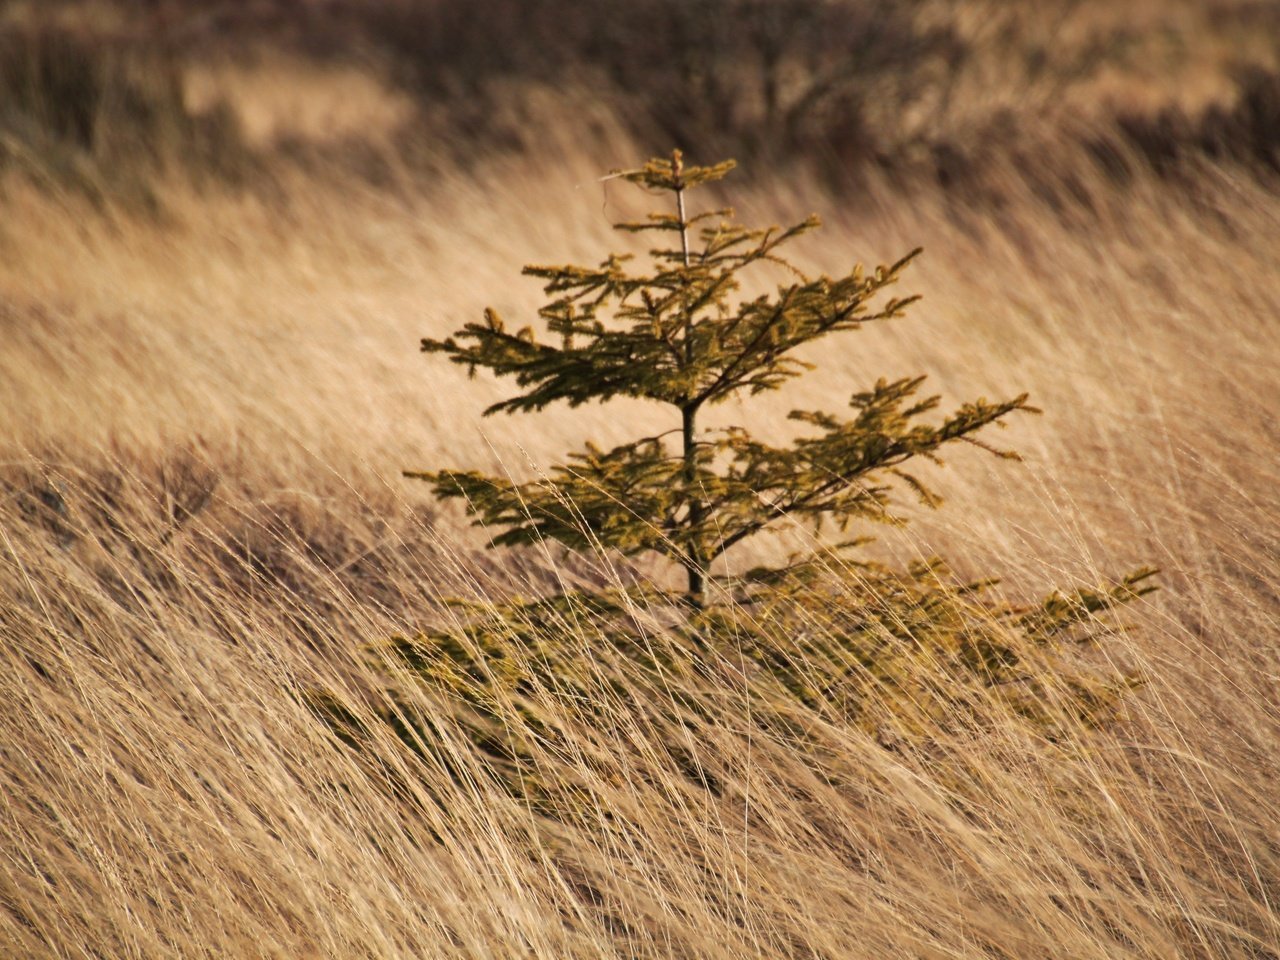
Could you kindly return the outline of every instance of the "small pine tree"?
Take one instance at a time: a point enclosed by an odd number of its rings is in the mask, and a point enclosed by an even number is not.
[[[390,638],[378,655],[438,694],[441,713],[424,713],[390,685],[384,719],[416,750],[433,750],[446,726],[464,729],[510,791],[558,813],[557,783],[574,777],[545,747],[567,737],[567,723],[603,731],[618,720],[598,705],[618,695],[638,709],[666,710],[625,693],[632,682],[664,690],[673,676],[698,671],[699,652],[723,637],[750,663],[752,719],[804,743],[806,710],[892,736],[935,736],[991,703],[1003,704],[1049,735],[1104,720],[1136,677],[1095,671],[1069,651],[1105,635],[1095,615],[1149,591],[1147,568],[1100,588],[1054,594],[1038,605],[1018,607],[990,597],[991,580],[960,582],[936,559],[898,570],[854,558],[838,547],[734,578],[708,575],[727,550],[788,519],[844,528],[855,522],[893,520],[894,492],[905,489],[930,506],[939,499],[909,468],[914,460],[936,461],[942,447],[963,441],[1009,458],[974,435],[1014,413],[1032,411],[1025,395],[997,402],[977,400],[927,423],[939,398],[918,396],[922,378],[883,381],[852,396],[850,418],[800,410],[790,415],[812,431],[786,447],[765,444],[742,429],[700,430],[703,409],[739,394],[771,391],[810,367],[794,354],[801,345],[901,315],[915,297],[880,299],[919,251],[867,274],[858,266],[842,277],[807,277],[782,257],[783,245],[818,226],[814,217],[787,229],[750,230],[733,225],[728,209],[688,215],[686,192],[724,177],[734,164],[687,168],[678,152],[619,176],[672,197],[672,209],[617,228],[663,235],[646,271],[633,271],[629,258],[612,254],[598,266],[529,266],[524,272],[543,279],[550,302],[539,311],[556,343],[541,342],[529,327],[510,333],[492,310],[448,340],[424,339],[423,350],[515,379],[524,392],[492,406],[488,413],[536,411],[559,400],[575,405],[622,396],[650,399],[672,408],[672,430],[605,451],[589,445],[542,480],[518,484],[467,470],[411,473],[432,483],[439,497],[459,497],[502,546],[551,539],[575,548],[611,547],[627,555],[658,554],[684,573],[685,588],[583,591],[502,605],[478,604],[462,627]],[[766,296],[736,298],[743,273],[763,263],[786,269],[791,279]],[[351,744],[368,734],[338,699],[322,694],[314,702]],[[684,724],[687,719],[662,714],[654,722]]]
[[[493,310],[448,340],[423,339],[422,350],[515,379],[525,392],[489,407],[486,414],[536,411],[561,400],[573,406],[623,396],[653,400],[672,408],[672,431],[605,450],[589,445],[544,480],[518,484],[468,470],[409,473],[431,482],[439,496],[463,498],[479,524],[506,528],[492,542],[503,546],[551,538],[574,548],[606,546],[628,555],[655,553],[683,567],[687,583],[685,598],[693,608],[705,607],[708,573],[724,552],[787,519],[846,527],[855,520],[890,520],[895,480],[931,506],[939,498],[906,468],[916,458],[936,461],[941,447],[963,440],[1009,458],[973,435],[1016,411],[1031,411],[1025,394],[995,403],[979,398],[930,425],[921,420],[940,400],[917,396],[924,377],[886,381],[851,396],[852,418],[799,410],[789,416],[816,431],[786,447],[762,443],[741,427],[707,433],[698,426],[703,409],[737,396],[772,390],[811,367],[795,355],[801,346],[875,322],[900,317],[917,296],[875,302],[898,278],[920,250],[867,274],[860,265],[842,277],[807,276],[784,258],[781,247],[820,225],[815,216],[786,229],[747,229],[733,224],[730,209],[687,213],[687,192],[727,176],[735,163],[685,167],[679,151],[618,176],[672,197],[671,209],[616,229],[655,232],[669,240],[652,251],[649,271],[632,271],[629,256],[611,255],[597,266],[529,266],[524,273],[542,279],[551,302],[538,311],[558,343],[541,342],[529,326],[511,333]],[[784,268],[792,279],[770,295],[735,301],[743,274],[762,263]],[[796,564],[756,574],[778,577]]]

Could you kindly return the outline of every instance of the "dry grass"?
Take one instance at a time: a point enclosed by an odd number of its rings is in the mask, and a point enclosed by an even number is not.
[[[1029,390],[1046,415],[1020,421],[1004,439],[1028,458],[1021,466],[960,457],[937,481],[950,502],[880,548],[895,557],[938,550],[970,572],[1000,571],[1022,597],[1154,561],[1166,589],[1126,617],[1135,628],[1106,649],[1150,678],[1121,724],[1067,745],[1043,743],[1010,721],[895,750],[814,711],[803,744],[752,723],[755,693],[726,650],[654,689],[645,675],[603,650],[581,649],[607,720],[542,746],[537,762],[563,790],[565,813],[555,821],[511,799],[459,734],[424,759],[386,730],[363,755],[340,746],[301,695],[320,686],[361,695],[380,683],[358,646],[437,616],[439,595],[547,589],[561,576],[592,576],[601,560],[484,553],[461,517],[433,505],[401,468],[470,465],[527,473],[586,439],[630,439],[654,412],[636,403],[482,422],[478,412],[505,388],[420,357],[416,339],[449,331],[490,303],[512,316],[537,304],[537,287],[516,277],[526,261],[590,260],[618,244],[607,226],[629,207],[625,193],[594,178],[640,153],[603,110],[593,156],[553,129],[536,159],[495,159],[423,184],[388,155],[393,191],[282,171],[277,190],[257,196],[163,185],[164,222],[10,180],[0,231],[0,953],[15,956],[206,956],[1280,958],[1280,528],[1280,329],[1279,198],[1244,173],[1203,171],[1190,194],[1144,176],[1125,188],[1083,175],[1100,204],[1086,227],[1049,214],[1015,169],[988,171],[1006,190],[1003,212],[955,218],[955,197],[923,188],[906,197],[874,184],[855,206],[804,181],[734,199],[745,220],[779,220],[819,209],[829,225],[800,255],[812,267],[891,259],[920,242],[927,251],[910,284],[927,298],[904,322],[851,336],[780,400],[724,412],[779,430],[783,404],[833,407],[869,378],[925,372],[949,399]],[[693,733],[671,719],[676,703],[696,703],[708,722]],[[537,689],[541,708],[572,717],[560,690]],[[694,785],[689,766],[718,782],[714,792]]]

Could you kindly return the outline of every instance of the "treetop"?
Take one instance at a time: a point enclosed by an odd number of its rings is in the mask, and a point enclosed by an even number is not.
[[[688,166],[684,164],[682,151],[676,148],[668,158],[652,158],[643,166],[636,169],[615,171],[609,176],[619,177],[633,183],[654,189],[673,191],[688,189],[723,179],[738,165],[731,159],[709,166]]]

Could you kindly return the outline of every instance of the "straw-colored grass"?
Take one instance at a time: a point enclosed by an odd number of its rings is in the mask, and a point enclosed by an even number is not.
[[[517,277],[524,262],[590,260],[617,246],[609,227],[630,201],[595,177],[641,152],[618,132],[585,157],[549,135],[546,155],[491,163],[390,191],[281,171],[279,189],[257,195],[163,185],[163,221],[10,180],[0,223],[0,948],[4,956],[1146,958],[1280,957],[1280,410],[1280,198],[1246,174],[1205,170],[1190,193],[1144,177],[1123,189],[1085,177],[1101,204],[1087,226],[1050,215],[1013,170],[989,172],[1008,192],[1001,215],[954,217],[954,196],[874,187],[854,204],[799,181],[734,199],[745,220],[787,220],[816,208],[829,225],[797,255],[813,268],[892,259],[919,243],[927,252],[905,285],[926,298],[903,322],[851,335],[780,399],[722,414],[778,430],[790,406],[835,406],[869,379],[925,372],[950,400],[1028,390],[1046,415],[1022,420],[1001,437],[1026,463],[959,456],[936,480],[949,502],[877,548],[889,558],[941,552],[965,573],[1003,573],[1010,596],[1027,598],[1151,562],[1163,568],[1163,591],[1124,614],[1132,628],[1102,650],[1149,678],[1117,725],[1053,745],[1007,719],[917,743],[886,743],[832,716],[800,708],[803,739],[755,723],[758,687],[725,649],[654,687],[649,674],[565,631],[598,694],[597,717],[535,747],[534,761],[564,798],[558,819],[513,799],[458,730],[419,755],[378,725],[362,752],[347,749],[308,707],[307,692],[333,689],[367,712],[383,682],[360,646],[439,617],[439,597],[553,590],[561,576],[598,577],[609,559],[483,552],[481,536],[399,471],[470,465],[528,475],[586,438],[620,442],[652,423],[657,411],[631,403],[482,422],[478,413],[505,388],[419,355],[417,338],[448,333],[490,303],[512,318],[538,303],[537,285]],[[572,719],[563,690],[536,687],[539,709]],[[697,704],[697,729],[676,723],[677,704]],[[448,691],[420,689],[423,710],[441,709]]]

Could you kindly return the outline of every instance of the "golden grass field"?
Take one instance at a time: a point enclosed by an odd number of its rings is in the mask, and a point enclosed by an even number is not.
[[[556,819],[504,793],[462,738],[444,744],[452,770],[412,752],[387,729],[363,754],[344,747],[304,703],[308,690],[343,690],[354,705],[382,682],[361,646],[440,618],[440,597],[550,592],[563,580],[607,576],[612,558],[483,550],[483,535],[400,471],[465,466],[531,476],[586,439],[617,443],[662,426],[642,403],[550,410],[532,417],[481,419],[481,410],[510,389],[417,352],[418,338],[447,334],[491,304],[512,319],[541,303],[525,262],[593,262],[621,243],[609,227],[644,202],[601,175],[669,147],[642,143],[590,97],[530,90],[523,115],[545,123],[537,150],[488,154],[424,174],[385,141],[412,106],[377,73],[266,54],[249,64],[199,63],[186,75],[190,98],[229,97],[255,150],[282,133],[324,142],[364,137],[386,167],[379,182],[357,180],[337,161],[272,159],[270,190],[191,180],[173,169],[153,181],[161,213],[9,168],[0,206],[0,957],[373,957],[1276,958],[1280,953],[1280,202],[1275,183],[1239,166],[1203,164],[1179,180],[1142,172],[1122,186],[1091,166],[1078,174],[1095,210],[1056,215],[1033,190],[1019,160],[990,160],[1003,205],[965,207],[943,186],[870,180],[853,196],[787,167],[723,187],[745,222],[787,222],[817,210],[826,226],[795,249],[802,267],[833,271],[926,248],[903,290],[925,296],[906,319],[846,336],[784,394],[725,409],[724,418],[779,432],[791,406],[832,408],[876,377],[925,373],[948,401],[1029,391],[1044,415],[1019,419],[1000,437],[1024,462],[958,455],[935,478],[947,504],[881,536],[878,556],[944,555],[965,574],[1000,574],[1011,597],[1028,599],[1151,563],[1162,568],[1159,592],[1126,609],[1101,654],[1146,676],[1117,723],[1056,744],[1009,720],[896,746],[812,711],[807,750],[752,726],[753,693],[730,650],[707,652],[705,668],[656,689],[616,656],[564,637],[598,676],[609,729],[580,725],[536,759],[576,779]],[[1210,36],[1179,80],[1101,75],[1090,104],[1117,90],[1139,104],[1161,94],[1192,104],[1227,95]],[[699,739],[638,705],[690,700],[717,720]],[[671,763],[676,753],[715,775],[723,790],[699,790]],[[566,709],[551,687],[529,694],[547,712]],[[1195,4],[1175,8],[1196,31]]]

